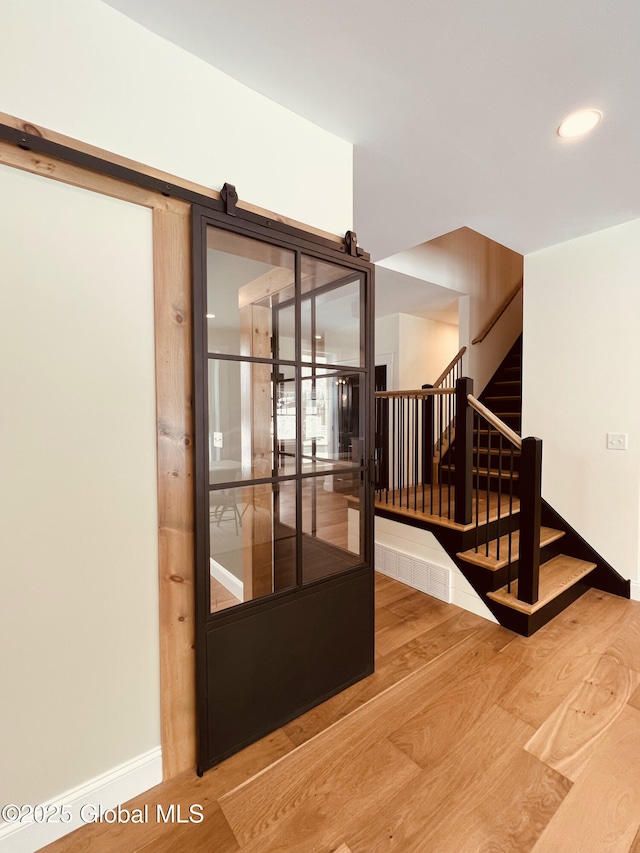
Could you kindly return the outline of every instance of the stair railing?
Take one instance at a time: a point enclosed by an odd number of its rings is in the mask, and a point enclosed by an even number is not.
[[[379,472],[376,487],[376,500],[396,509],[455,520],[455,470],[450,458],[450,450],[445,450],[440,438],[456,420],[457,393],[455,388],[425,388],[416,390],[392,392],[376,392],[375,397],[376,427],[376,450]]]
[[[458,378],[455,388],[434,388],[375,393],[376,431],[376,449],[379,473],[376,485],[376,502],[400,512],[447,520],[473,531],[475,552],[508,563],[508,587],[511,592],[515,532],[519,527],[518,599],[533,605],[538,599],[540,552],[542,441],[533,437],[522,438],[473,396],[473,383],[470,378]],[[455,442],[445,450],[439,436],[455,428]]]
[[[471,343],[474,345],[480,343],[485,339],[513,301],[523,289],[523,285],[521,281],[516,288],[512,292],[502,303],[479,334],[475,336]]]
[[[428,384],[423,385],[422,389],[455,389],[457,381],[462,376],[462,359],[468,348],[463,346],[456,355],[438,377],[432,385]],[[432,468],[436,477],[439,470],[438,460],[443,458],[447,453],[455,438],[455,422],[453,418],[447,421],[443,431],[435,439]],[[439,481],[435,479],[435,484]]]
[[[476,438],[476,444],[466,448],[467,455],[471,451],[472,489],[472,503],[474,507],[475,551],[489,557],[491,540],[495,540],[495,553],[491,554],[497,560],[506,557],[508,566],[508,591],[511,592],[514,529],[519,525],[518,599],[529,604],[537,603],[539,591],[542,448],[542,441],[534,437],[522,438],[470,393],[466,397],[472,416],[471,434]],[[520,455],[520,471],[515,472],[516,455]],[[517,477],[519,486],[517,497],[514,488]]]
[[[422,387],[445,388],[455,388],[456,382],[462,375],[462,359],[467,350],[467,346],[461,348],[455,357],[447,366],[433,384],[433,386],[424,386]]]

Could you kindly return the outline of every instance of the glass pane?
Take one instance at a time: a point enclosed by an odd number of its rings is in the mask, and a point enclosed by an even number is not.
[[[362,374],[320,370],[303,367],[302,391],[303,472],[329,470],[335,468],[362,464],[364,419],[362,412],[363,396],[361,392]]]
[[[209,495],[210,509],[210,601],[211,613],[294,586],[296,581],[295,560],[295,526],[280,521],[279,507],[281,498],[291,508],[286,511],[295,519],[295,482],[279,483],[211,490]]]
[[[274,312],[279,305],[292,299],[294,295],[294,253],[277,247],[210,226],[207,230],[207,308],[208,352],[272,358],[273,321]]]
[[[308,582],[349,569],[361,563],[363,559],[363,521],[360,510],[363,494],[359,472],[328,476],[310,477],[302,480],[303,556],[303,582]]]
[[[360,315],[362,275],[342,267],[303,256],[302,263],[302,361],[319,363],[363,366],[363,354],[361,350],[360,325]]]
[[[209,481],[211,485],[245,479],[258,479],[296,472],[296,433],[297,415],[295,393],[295,367],[208,358],[209,432]]]
[[[286,303],[274,310],[274,356],[279,359],[290,360],[295,360],[296,356],[295,345],[295,306],[291,303]]]
[[[276,404],[275,440],[274,445],[276,449],[275,461],[277,469],[276,473],[281,476],[296,473],[297,408],[295,374],[295,368],[287,366],[276,366],[274,374],[277,378],[275,386]]]

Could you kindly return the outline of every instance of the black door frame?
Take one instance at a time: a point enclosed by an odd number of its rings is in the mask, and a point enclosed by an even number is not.
[[[348,244],[334,244],[281,223],[246,220],[208,205],[192,206],[193,290],[194,450],[196,601],[196,669],[199,773],[374,671],[373,517],[374,355],[374,296],[373,267],[365,253],[349,251]],[[296,587],[210,614],[208,534],[209,515],[206,307],[206,231],[210,225],[294,251],[296,259],[296,278],[299,285],[302,255],[336,264],[364,275],[364,285],[361,289],[361,350],[365,356],[362,377],[365,452],[361,473],[364,489],[364,550],[362,562],[350,570],[302,585],[299,550]],[[302,300],[298,285],[296,298]],[[243,480],[245,486],[255,481]]]

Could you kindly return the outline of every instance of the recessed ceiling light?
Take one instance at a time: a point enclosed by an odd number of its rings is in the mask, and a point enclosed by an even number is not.
[[[322,335],[315,335],[315,339],[318,340],[322,340]]]
[[[209,319],[214,319],[216,315],[214,314],[206,314],[206,318]]]
[[[580,136],[594,129],[600,122],[603,116],[599,110],[590,109],[578,111],[570,115],[562,122],[557,131],[559,136],[563,138],[571,138]]]

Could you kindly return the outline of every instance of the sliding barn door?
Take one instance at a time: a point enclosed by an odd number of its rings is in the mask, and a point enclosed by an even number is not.
[[[369,481],[372,429],[372,265],[337,248],[284,235],[275,238],[265,227],[240,228],[222,214],[194,211],[194,299],[196,483],[198,712],[200,772],[373,671],[372,487]]]

